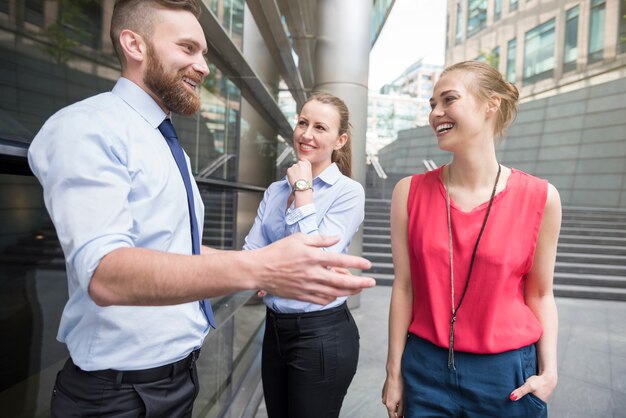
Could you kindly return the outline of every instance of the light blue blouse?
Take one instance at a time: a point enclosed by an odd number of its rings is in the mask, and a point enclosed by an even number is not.
[[[357,231],[364,218],[365,193],[361,184],[342,174],[334,162],[313,180],[314,203],[295,208],[293,203],[287,208],[287,202],[292,189],[286,177],[279,181],[272,183],[265,192],[264,197],[259,206],[255,222],[245,240],[244,249],[254,249],[263,247],[289,235],[300,232],[307,234],[332,235],[341,237],[339,242],[324,250],[340,253],[346,253],[353,236]],[[296,300],[286,299],[268,294],[264,298],[265,304],[276,312],[288,313],[299,312],[310,312],[340,306],[347,298],[341,297],[325,306]]]

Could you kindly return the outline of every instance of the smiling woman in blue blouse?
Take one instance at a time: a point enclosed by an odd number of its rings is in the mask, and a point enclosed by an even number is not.
[[[360,184],[351,179],[351,140],[348,108],[342,100],[328,93],[315,93],[304,104],[299,114],[294,132],[293,145],[299,160],[287,170],[285,178],[270,185],[259,207],[254,224],[245,241],[244,249],[260,248],[294,233],[332,235],[341,237],[340,242],[324,250],[340,253],[346,252],[352,238],[364,218],[364,190]],[[271,288],[263,299],[268,307],[262,357],[262,375],[265,400],[269,418],[306,417],[338,417],[343,400],[356,370],[359,351],[359,336],[357,327],[346,305],[346,297],[340,297],[325,306],[278,297],[271,294]]]

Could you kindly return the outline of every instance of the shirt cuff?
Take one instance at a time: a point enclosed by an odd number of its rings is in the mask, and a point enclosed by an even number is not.
[[[316,208],[314,202],[294,209],[289,208],[286,215],[285,219],[287,226],[292,226],[299,223],[300,228],[300,232],[307,233],[317,229],[314,215],[316,212]],[[301,222],[304,221],[308,221],[310,218],[311,222]]]

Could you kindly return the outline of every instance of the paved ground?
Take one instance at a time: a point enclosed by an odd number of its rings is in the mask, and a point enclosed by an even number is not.
[[[618,302],[563,298],[557,298],[560,323],[558,356],[559,364],[559,384],[549,403],[549,417],[554,418],[626,418],[626,302]],[[381,388],[385,377],[385,366],[387,346],[387,325],[388,307],[391,291],[390,287],[380,286],[362,293],[359,308],[352,310],[359,327],[361,338],[361,350],[358,370],[344,403],[340,418],[383,418],[387,415],[380,399]],[[267,418],[263,403],[254,418]]]

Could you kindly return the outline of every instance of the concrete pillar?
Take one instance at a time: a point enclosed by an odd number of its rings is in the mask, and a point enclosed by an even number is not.
[[[314,73],[315,79],[314,90],[326,91],[339,97],[347,104],[350,112],[352,127],[352,177],[365,186],[366,162],[366,143],[370,41],[372,1],[366,0],[317,0],[317,40],[314,58]],[[360,255],[362,251],[362,227],[353,240],[349,253]]]

